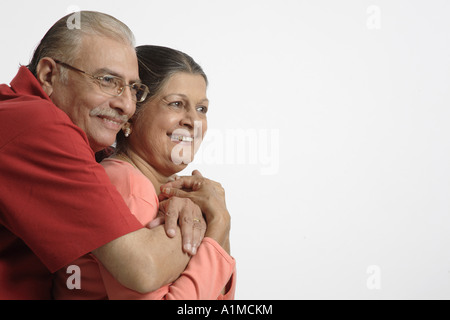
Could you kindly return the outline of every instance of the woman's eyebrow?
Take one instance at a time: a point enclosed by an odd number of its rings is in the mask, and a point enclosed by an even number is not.
[[[187,100],[188,100],[188,96],[184,95],[186,94],[177,93],[174,93],[166,95],[163,99],[166,99],[172,96],[178,96]],[[206,98],[205,98],[198,102],[200,103],[207,102],[208,102],[210,101]]]
[[[184,94],[178,93],[170,93],[172,94],[168,94],[164,97],[165,99],[170,97],[173,96],[178,96],[186,99],[188,97]]]

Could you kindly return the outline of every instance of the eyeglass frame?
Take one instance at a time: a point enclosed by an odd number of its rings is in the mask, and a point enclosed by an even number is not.
[[[99,86],[102,91],[103,92],[109,95],[117,97],[121,96],[125,90],[125,87],[129,87],[131,91],[131,86],[138,85],[143,86],[145,87],[143,97],[138,101],[137,97],[134,95],[132,95],[133,102],[134,101],[138,103],[141,103],[145,101],[149,93],[149,88],[145,84],[138,82],[133,83],[128,85],[126,84],[121,87],[117,89],[121,91],[116,95],[105,91],[100,82],[102,81],[105,76],[95,76],[61,61],[57,60],[54,59],[55,63],[59,64],[64,67],[81,73],[86,75],[97,82]],[[121,78],[113,75],[107,75],[110,77],[114,78],[119,79],[124,83],[126,82]]]

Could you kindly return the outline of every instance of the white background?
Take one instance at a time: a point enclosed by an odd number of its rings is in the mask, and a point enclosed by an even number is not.
[[[200,169],[205,176],[221,182],[227,191],[227,204],[232,216],[232,253],[238,265],[237,299],[450,299],[450,107],[450,2],[445,0],[410,1],[390,0],[280,0],[100,1],[2,1],[0,15],[2,42],[0,54],[0,83],[10,83],[20,64],[27,64],[35,47],[50,26],[74,7],[108,13],[127,23],[135,33],[138,44],[157,44],[179,49],[193,56],[204,68],[210,79],[209,96],[211,103],[209,118],[209,132],[196,161],[188,169]]]

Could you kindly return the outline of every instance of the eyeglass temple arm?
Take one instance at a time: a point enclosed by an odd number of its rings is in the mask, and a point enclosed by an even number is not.
[[[89,74],[88,74],[84,71],[74,67],[66,63],[62,62],[58,60],[54,60],[55,62],[56,63],[61,65],[69,69],[71,69],[75,71],[77,71],[90,76]]]

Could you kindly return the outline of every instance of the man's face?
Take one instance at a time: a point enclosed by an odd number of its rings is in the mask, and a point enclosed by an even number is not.
[[[92,149],[97,152],[113,144],[117,134],[121,129],[123,125],[135,112],[135,103],[132,99],[129,88],[125,88],[121,96],[111,96],[101,90],[97,82],[85,74],[68,69],[66,69],[68,74],[66,82],[59,82],[55,84],[51,99],[59,108],[66,112],[72,121],[86,133]],[[72,66],[95,76],[113,75],[122,78],[126,84],[135,83],[139,78],[137,58],[134,48],[112,39],[99,36],[84,36],[79,54]]]

